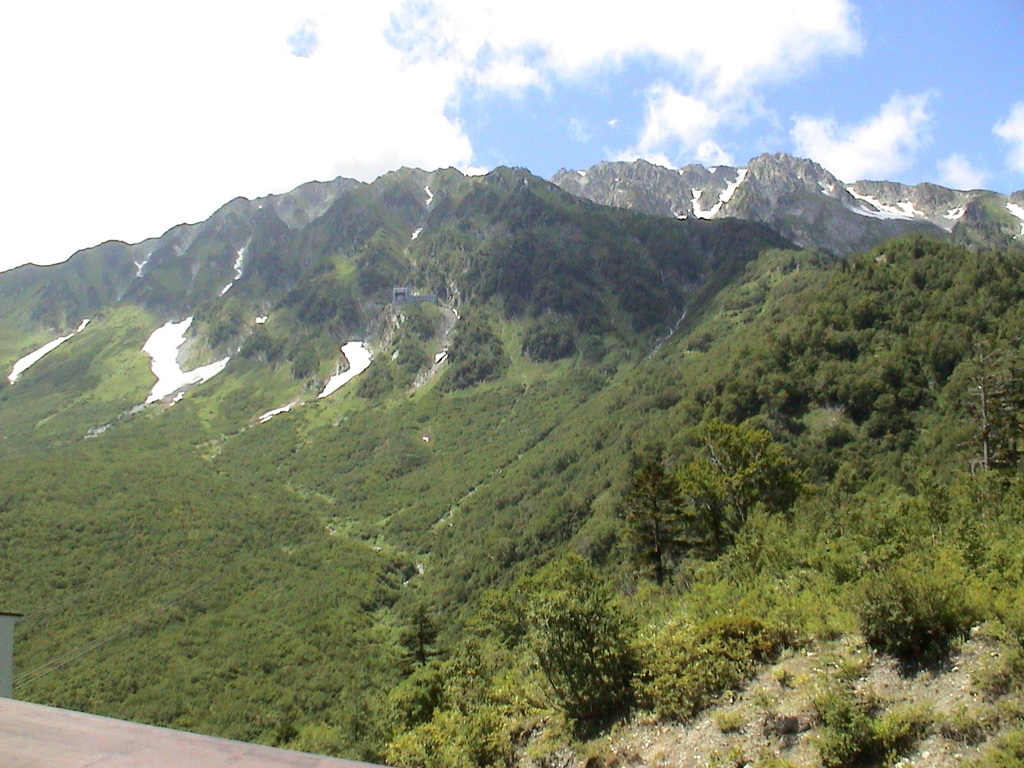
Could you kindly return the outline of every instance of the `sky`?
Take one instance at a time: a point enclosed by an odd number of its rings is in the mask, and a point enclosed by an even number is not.
[[[292,0],[60,1],[6,2],[0,10],[0,181],[3,230],[0,271],[23,263],[52,264],[105,240],[141,241],[182,222],[202,221],[229,199],[285,192],[304,182],[344,176],[369,181],[402,165],[483,173],[499,165],[521,166],[547,178],[560,168],[583,169],[602,161],[644,159],[674,168],[691,163],[740,166],[762,152],[785,152],[813,159],[845,181],[883,179],[1010,192],[1024,188],[1024,0],[729,0],[632,0],[627,3],[583,3],[560,0]]]

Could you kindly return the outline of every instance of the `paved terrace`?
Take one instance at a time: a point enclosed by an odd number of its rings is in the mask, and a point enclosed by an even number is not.
[[[7,699],[0,699],[0,764],[4,768],[369,768],[369,764],[303,753],[194,734]]]

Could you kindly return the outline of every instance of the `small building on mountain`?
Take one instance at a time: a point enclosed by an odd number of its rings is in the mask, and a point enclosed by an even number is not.
[[[409,286],[395,286],[393,289],[393,305],[400,306],[411,303],[424,302],[438,303],[439,300],[437,296],[432,294],[416,294]]]

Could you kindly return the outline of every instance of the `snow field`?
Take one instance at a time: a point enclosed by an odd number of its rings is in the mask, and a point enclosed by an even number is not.
[[[194,318],[189,317],[179,322],[169,322],[154,331],[141,350],[151,357],[151,370],[158,379],[146,401],[147,404],[162,400],[181,388],[204,382],[223,371],[230,359],[229,357],[187,372],[182,370],[177,359],[179,349],[185,343],[185,335]]]
[[[1022,221],[1022,226],[1020,236],[1024,236],[1024,206],[1009,202],[1006,205],[1007,210]]]
[[[347,343],[342,347],[342,351],[350,365],[349,369],[330,378],[318,398],[324,398],[329,396],[368,368],[372,360],[372,355],[369,349],[364,343],[353,341]]]
[[[881,219],[893,219],[912,220],[918,217],[927,217],[925,213],[915,208],[910,201],[901,201],[894,206],[886,204],[869,195],[863,195],[848,187],[851,195],[857,199],[867,203],[877,210],[871,210],[867,208],[858,207],[850,208],[853,212],[867,217]]]
[[[91,319],[84,319],[77,328],[76,330],[71,333],[53,340],[15,362],[10,373],[7,378],[10,384],[15,383],[25,371],[49,353],[66,341],[85,330]]]

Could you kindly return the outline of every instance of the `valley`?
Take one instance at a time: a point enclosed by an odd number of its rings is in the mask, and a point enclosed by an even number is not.
[[[836,188],[825,170],[787,156],[763,156],[736,170],[606,164],[586,172],[589,201],[517,168],[480,176],[401,169],[368,184],[339,180],[256,201],[232,200],[209,219],[135,245],[110,242],[52,267],[20,267],[0,277],[0,576],[7,609],[25,613],[16,637],[16,698],[226,737],[413,768],[690,765],[998,764],[1024,734],[1021,483],[1019,469],[1024,260],[1013,196],[861,182]],[[804,719],[790,740],[761,738],[767,713]],[[928,700],[928,681],[953,674],[964,701]],[[674,742],[714,731],[699,760]],[[396,302],[398,286],[423,300]],[[922,754],[950,746],[940,764]],[[671,172],[679,188],[654,184]]]

